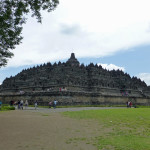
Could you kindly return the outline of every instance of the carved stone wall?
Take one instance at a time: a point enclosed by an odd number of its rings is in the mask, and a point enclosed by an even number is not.
[[[61,100],[60,92],[62,91],[67,93],[67,96],[63,95],[62,99],[64,104],[67,100],[68,97],[68,103],[72,102],[77,103],[78,101],[92,103],[91,99],[94,99],[94,101],[103,102],[102,98],[103,100],[107,96],[114,97],[118,100],[122,98],[121,102],[125,103],[123,99],[127,99],[127,97],[134,97],[142,99],[140,100],[146,99],[150,97],[150,89],[143,80],[142,81],[136,77],[130,77],[130,75],[119,70],[115,71],[116,70],[109,71],[96,64],[91,63],[86,66],[84,64],[80,64],[76,58],[74,53],[72,53],[71,56],[65,64],[60,62],[52,64],[50,62],[46,64],[23,70],[15,76],[5,79],[0,87],[0,91],[1,97],[9,98],[11,94],[13,96],[17,99],[20,97],[25,98],[30,96],[29,100],[32,100],[32,97],[37,98],[43,98],[45,102],[47,99],[45,94],[49,93],[52,97],[54,96]],[[105,102],[111,101],[108,97]],[[115,98],[114,99],[114,103],[116,102]],[[77,93],[81,93],[78,96]],[[20,94],[17,96],[18,92]],[[99,96],[94,96],[95,94]],[[87,95],[87,101],[86,97]]]
[[[25,100],[28,100],[29,104],[35,104],[33,103],[37,100],[39,105],[48,105],[49,102],[55,100],[55,98],[58,102],[58,105],[126,105],[127,100],[128,101],[132,101],[133,105],[150,105],[150,98],[136,97],[126,96],[119,96],[105,95],[101,95],[98,93],[92,93],[74,92],[53,92],[49,93],[28,93],[21,95],[20,94],[0,95],[0,101],[2,101],[4,103],[8,103],[12,100],[18,102],[16,101],[23,100],[25,103]]]

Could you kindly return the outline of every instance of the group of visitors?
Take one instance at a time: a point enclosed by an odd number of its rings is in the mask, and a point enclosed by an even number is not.
[[[54,100],[55,101],[50,101],[49,104],[49,108],[54,107],[52,108],[56,109],[56,104],[57,106],[58,101]]]
[[[28,106],[28,101],[26,99],[25,104],[23,100],[19,100],[15,102],[14,101],[10,101],[10,105],[13,106],[14,104],[17,108],[18,105],[18,109],[19,109],[23,110],[24,106],[23,108],[24,105],[26,110]]]
[[[67,91],[67,88],[65,87],[61,88],[59,88],[59,91]]]
[[[10,102],[10,106],[17,106],[15,107],[21,110],[25,109],[23,108],[27,109],[28,105],[28,100],[25,101],[25,104],[23,100],[19,100],[15,102],[16,101],[11,100]],[[52,108],[52,106],[55,110],[56,108],[56,104],[57,106],[58,101],[54,100],[55,101],[50,101],[48,105],[49,105],[49,108]],[[37,100],[34,102],[34,106],[35,110],[36,110],[38,106],[38,102]]]
[[[131,108],[132,106],[132,102],[131,101],[127,101],[126,104],[127,104],[127,108]]]
[[[58,101],[54,100],[55,101],[50,101],[48,104],[50,109],[51,108],[53,107],[55,110],[56,108],[56,104],[57,106]],[[35,109],[36,111],[38,104],[38,102],[36,100],[34,104]]]
[[[50,109],[51,108],[53,107],[55,110],[56,108],[56,104],[57,106],[58,101],[54,100],[55,101],[50,101],[48,104]],[[36,111],[38,104],[38,102],[36,100],[34,104],[35,109]]]
[[[19,100],[17,103],[16,101],[14,105],[18,105],[18,109],[19,109],[23,110],[24,106],[26,110],[27,109],[29,104],[27,99],[25,102],[25,104],[23,100]],[[34,105],[35,109],[37,109],[37,102],[36,100]]]
[[[120,95],[125,96],[129,96],[129,93],[126,91],[124,91],[120,93],[122,94]]]

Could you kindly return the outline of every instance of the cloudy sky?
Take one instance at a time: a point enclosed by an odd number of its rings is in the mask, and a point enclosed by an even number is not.
[[[110,70],[113,69],[120,69],[128,73],[132,76],[136,76],[140,78],[150,85],[150,61],[149,57],[150,53],[150,8],[149,10],[150,0],[81,0],[60,0],[60,3],[56,10],[50,13],[42,12],[43,19],[42,24],[37,23],[36,19],[29,16],[27,23],[24,27],[23,34],[22,34],[24,38],[21,44],[13,51],[15,56],[9,60],[7,67],[0,69],[0,83],[2,83],[5,78],[15,75],[25,68],[28,68],[38,64],[49,62],[56,62],[60,61],[63,62],[67,60],[72,52],[74,52],[76,56],[81,63],[88,64],[91,62],[101,64],[105,68]]]

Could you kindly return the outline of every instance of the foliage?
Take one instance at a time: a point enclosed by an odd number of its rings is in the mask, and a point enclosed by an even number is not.
[[[38,22],[41,22],[41,15],[40,10],[46,10],[49,12],[55,9],[59,2],[59,0],[0,0],[0,44],[0,67],[3,66],[5,66],[7,63],[9,57],[10,59],[13,55],[13,53],[9,51],[12,50],[16,47],[15,46],[20,44],[23,37],[22,38],[21,34],[23,28],[22,25],[26,23],[27,18],[24,16],[30,13],[31,13],[33,18],[35,16]]]
[[[12,106],[7,105],[9,106],[3,106],[3,104],[0,110],[4,111],[9,110],[15,110],[15,108],[16,107]]]
[[[124,149],[129,150],[145,150],[150,149],[149,140],[150,142],[150,118],[149,120],[150,113],[150,109],[148,108],[137,108],[135,109],[119,109],[99,110],[93,110],[74,112],[63,112],[64,115],[69,116],[73,118],[80,119],[92,119],[93,124],[95,120],[99,122],[99,126],[101,127],[97,129],[97,131],[99,136],[96,136],[93,140],[93,141],[98,148],[98,149],[102,149],[113,150],[111,149],[120,150]]]

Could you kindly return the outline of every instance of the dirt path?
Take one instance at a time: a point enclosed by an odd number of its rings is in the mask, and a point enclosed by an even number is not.
[[[92,140],[98,133],[100,126],[98,123],[88,120],[80,120],[80,121],[66,117],[59,113],[60,109],[51,110],[45,109],[41,109],[35,110],[31,109],[29,110],[19,110],[4,112],[0,112],[0,150],[97,150],[97,149]]]
[[[50,112],[58,112],[73,111],[87,110],[91,110],[104,109],[117,109],[115,108],[120,109],[125,108],[123,107],[74,107],[72,108],[55,108],[57,109],[50,108],[52,109],[44,108],[37,108],[37,110],[36,111],[48,113],[47,112],[49,113]],[[33,112],[35,112],[35,109],[32,107],[28,107],[27,109],[29,112],[29,110]]]

